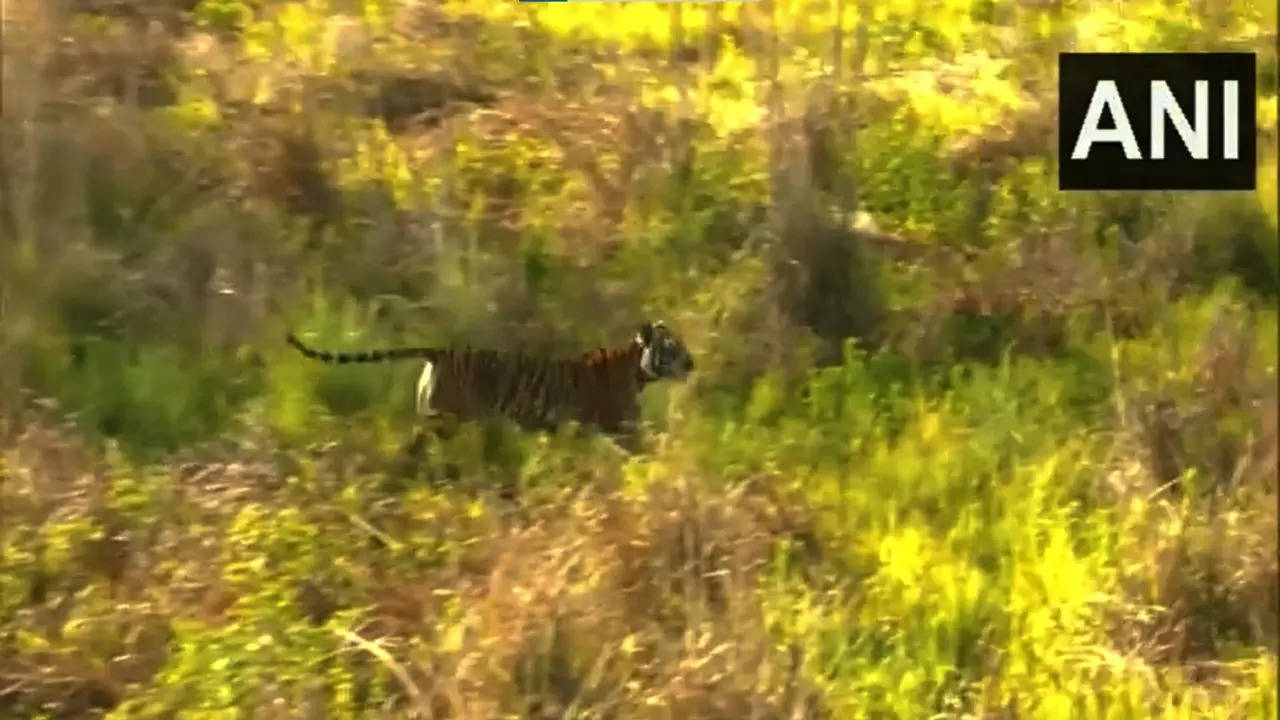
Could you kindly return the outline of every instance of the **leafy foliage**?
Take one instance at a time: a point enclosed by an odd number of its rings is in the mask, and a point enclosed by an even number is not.
[[[22,2],[8,12],[0,167],[0,717],[1274,717],[1276,710],[1277,363],[1276,16],[1258,3],[797,2],[544,4],[393,0]],[[1060,194],[1054,185],[1052,89],[1056,52],[1068,50],[1254,49],[1259,53],[1260,183],[1255,195]],[[415,367],[321,367],[288,350],[286,330],[340,349],[405,343],[466,344],[558,353],[621,342],[652,316],[679,327],[699,358],[690,383],[645,392],[646,447],[631,456],[589,433],[522,434],[505,422],[470,424],[437,436],[412,414]]]

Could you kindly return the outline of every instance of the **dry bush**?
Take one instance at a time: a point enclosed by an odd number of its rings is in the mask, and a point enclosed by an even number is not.
[[[191,619],[211,628],[224,624],[235,595],[221,577],[222,528],[246,503],[270,501],[281,494],[275,469],[240,447],[236,460],[212,462],[213,453],[145,471],[127,468],[113,452],[90,447],[70,424],[57,422],[55,414],[29,412],[20,419],[22,430],[8,440],[0,465],[0,540],[6,547],[3,564],[6,604],[0,611],[6,631],[0,642],[0,707],[22,717],[46,711],[57,717],[82,717],[107,710],[147,689],[170,657],[174,619]]]
[[[174,104],[178,94],[176,79],[172,74],[177,70],[174,37],[159,21],[148,21],[141,15],[89,24],[83,16],[79,16],[81,21],[70,23],[71,32],[56,45],[45,76],[59,95],[72,96],[85,100],[107,98],[123,104],[144,108],[162,107]]]
[[[952,172],[967,176],[980,177],[988,181],[994,179],[1002,168],[1006,169],[1025,159],[1045,156],[1054,151],[1051,147],[1055,132],[1055,114],[1052,107],[1030,100],[1019,110],[1008,110],[998,122],[959,136],[946,151],[946,160]]]
[[[1127,269],[1115,268],[1101,254],[1064,233],[1034,234],[1002,246],[962,256],[958,253],[936,253],[922,257],[931,291],[919,304],[896,314],[889,324],[889,342],[923,360],[939,360],[952,351],[958,357],[996,358],[1003,350],[1045,356],[1061,351],[1076,333],[1089,329],[1127,339],[1149,331],[1166,302],[1177,298],[1176,277],[1189,249],[1172,238],[1153,239],[1133,248]],[[989,336],[976,345],[959,343],[966,326],[986,327]]]
[[[113,707],[131,686],[147,681],[163,661],[167,632],[163,617],[142,601],[133,568],[137,547],[106,505],[104,470],[100,458],[81,443],[69,426],[29,420],[0,461],[0,506],[4,509],[0,535],[6,546],[3,574],[12,579],[5,599],[18,602],[1,608],[7,630],[0,649],[0,707],[22,715],[53,707],[65,718]]]
[[[598,98],[589,106],[568,98],[553,100],[517,96],[507,98],[490,109],[479,110],[449,129],[415,135],[412,145],[441,151],[440,141],[451,138],[464,128],[486,152],[502,154],[523,140],[545,145],[554,156],[532,162],[551,162],[567,174],[575,196],[566,200],[568,207],[557,219],[557,234],[551,245],[554,251],[589,265],[599,261],[619,245],[622,217],[632,197],[629,189],[640,168],[661,160],[661,148],[665,131],[655,113],[607,98]],[[526,220],[513,205],[514,179],[496,175],[486,179],[486,199],[490,205],[488,215],[496,225],[517,228]]]
[[[437,126],[447,118],[477,107],[490,106],[498,100],[495,93],[475,83],[442,76],[387,73],[357,72],[349,80],[369,94],[364,108],[367,115],[381,119],[392,134],[400,134],[412,128],[416,131]]]
[[[325,169],[325,157],[317,140],[313,124],[309,119],[279,108],[266,107],[253,109],[239,114],[234,125],[235,138],[231,146],[232,153],[242,164],[251,194],[319,225],[324,225],[333,220],[337,211],[337,192]]]
[[[561,717],[565,712],[652,717],[821,717],[816,696],[798,676],[794,659],[778,652],[765,630],[755,594],[756,576],[772,551],[773,539],[760,520],[768,511],[746,494],[713,495],[674,486],[654,485],[637,501],[591,491],[579,492],[561,509],[531,508],[532,517],[482,540],[468,572],[437,577],[449,585],[409,584],[387,591],[365,632],[408,660],[412,682],[438,717],[488,717],[509,712],[528,717]],[[424,641],[436,651],[418,659],[408,648]]]
[[[1246,316],[1223,312],[1202,339],[1190,390],[1192,400],[1165,396],[1133,400],[1133,417],[1119,435],[1120,465],[1110,474],[1109,502],[1114,503],[1121,526],[1120,579],[1125,596],[1112,619],[1112,637],[1118,649],[1154,665],[1181,664],[1191,669],[1191,677],[1205,682],[1231,684],[1229,664],[1248,648],[1277,646],[1277,516],[1280,504],[1277,492],[1275,372],[1254,366],[1253,339]],[[1247,433],[1235,429],[1240,421],[1247,423]]]

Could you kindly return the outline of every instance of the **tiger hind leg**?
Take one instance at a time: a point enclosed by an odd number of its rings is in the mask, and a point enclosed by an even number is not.
[[[438,378],[433,361],[426,361],[421,374],[417,382],[415,398],[415,405],[417,413],[422,416],[430,417],[437,414],[431,406],[432,397],[435,391]]]
[[[438,414],[414,422],[412,434],[401,447],[396,474],[402,479],[417,478],[433,485],[455,481],[460,477],[459,466],[449,460],[447,448],[449,441],[457,435],[460,427],[455,418],[446,414]]]
[[[438,384],[439,374],[434,363],[428,359],[424,364],[415,389],[415,410],[418,418],[414,425],[413,435],[403,448],[401,453],[405,467],[412,468],[413,473],[425,472],[429,476],[434,475],[429,448],[434,444],[437,453],[441,446],[457,434],[457,419],[432,407],[432,400]],[[456,479],[457,471],[446,463],[444,475],[449,479]]]
[[[420,419],[420,426],[426,428],[429,434],[441,440],[448,440],[457,434],[460,418],[432,407],[432,400],[438,384],[438,373],[433,362],[427,360],[417,383],[415,397],[415,410]]]

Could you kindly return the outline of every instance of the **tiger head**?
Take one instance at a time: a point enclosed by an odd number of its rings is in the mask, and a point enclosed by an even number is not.
[[[640,377],[646,382],[668,379],[683,380],[692,372],[694,365],[691,355],[681,339],[666,327],[662,321],[643,324],[636,335],[635,342],[642,350],[640,362]]]

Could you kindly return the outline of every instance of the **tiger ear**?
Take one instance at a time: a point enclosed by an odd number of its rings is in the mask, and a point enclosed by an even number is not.
[[[636,341],[640,344],[646,346],[650,345],[653,339],[654,327],[652,323],[645,323],[640,326],[636,336]]]

